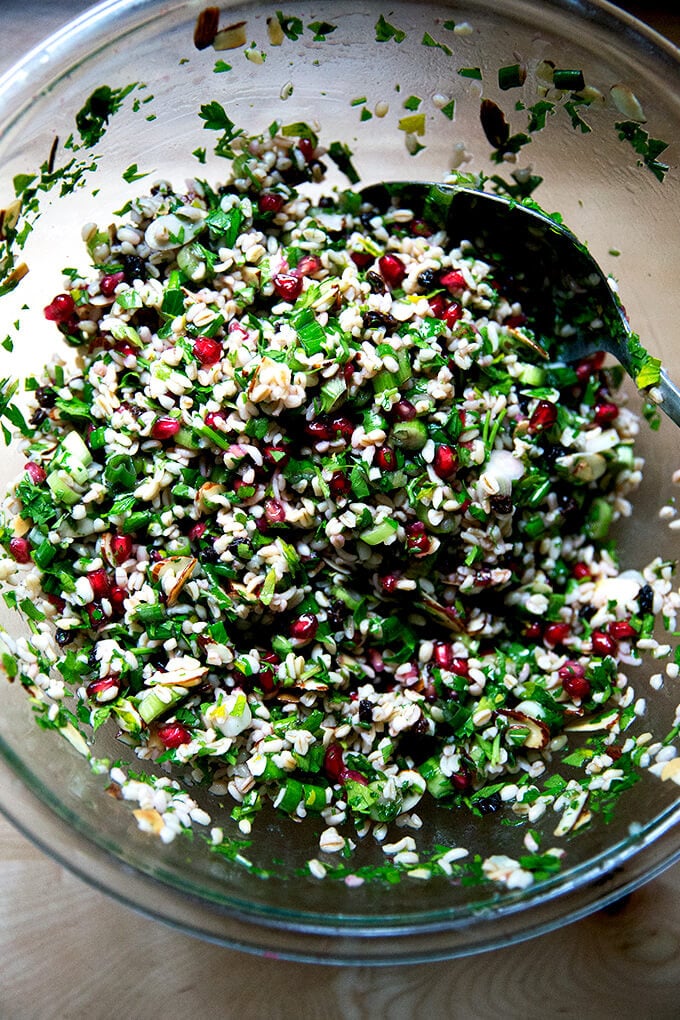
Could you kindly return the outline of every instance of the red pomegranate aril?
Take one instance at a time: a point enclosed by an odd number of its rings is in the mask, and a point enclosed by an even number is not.
[[[558,669],[558,674],[561,680],[563,681],[574,677],[581,678],[585,676],[585,668],[582,664],[575,660],[568,660]]]
[[[302,154],[306,162],[310,162],[314,157],[315,147],[310,139],[303,138],[298,141],[297,148]]]
[[[505,320],[504,325],[511,329],[520,327],[527,323],[527,316],[523,313],[519,313],[517,314],[511,315]]]
[[[11,539],[9,543],[9,550],[11,555],[15,561],[21,564],[27,564],[31,559],[31,547],[29,542],[26,538],[17,536]]]
[[[599,371],[603,364],[605,359],[605,352],[598,352],[584,359],[577,364],[575,369],[578,381],[585,384],[595,373]]]
[[[469,662],[467,658],[461,657],[453,657],[450,666],[448,667],[450,671],[456,675],[465,677],[469,676]]]
[[[401,399],[393,406],[392,411],[395,417],[401,421],[410,421],[416,418],[417,414],[417,411],[414,405],[406,399]]]
[[[325,772],[330,779],[337,780],[342,772],[345,768],[342,749],[340,745],[336,743],[332,743],[326,748],[323,767]]]
[[[282,503],[275,499],[267,499],[264,505],[265,515],[269,523],[280,523],[285,521],[286,514],[285,509]]]
[[[304,429],[305,433],[316,441],[329,441],[334,438],[333,433],[328,422],[316,419],[307,423]]]
[[[354,432],[354,425],[348,417],[344,416],[335,416],[330,422],[330,428],[333,440],[341,437],[346,440],[350,440]]]
[[[125,275],[123,271],[105,275],[100,279],[99,288],[101,294],[106,297],[110,297],[114,295],[116,288],[125,279]]]
[[[45,470],[38,464],[32,461],[28,461],[24,466],[25,470],[33,484],[38,485],[42,484],[45,480],[47,476]]]
[[[321,259],[317,256],[311,255],[306,255],[300,259],[295,268],[295,274],[302,277],[311,275],[314,273],[319,271],[322,267]]]
[[[565,623],[549,623],[545,628],[543,635],[545,642],[549,645],[553,646],[561,644],[570,634],[570,626]]]
[[[115,343],[114,350],[125,358],[126,358],[137,353],[135,348],[128,341],[120,340]]]
[[[194,542],[200,539],[206,531],[207,527],[206,522],[198,521],[190,529],[188,533],[188,537],[191,542]]]
[[[96,629],[103,625],[107,619],[100,604],[96,602],[91,602],[84,607],[91,626]]]
[[[338,780],[343,786],[347,781],[352,781],[364,785],[368,785],[368,779],[361,773],[356,770],[345,768],[343,768],[338,776]]]
[[[463,769],[458,772],[451,775],[451,782],[458,793],[468,793],[472,786],[472,782],[471,777],[468,771]]]
[[[383,470],[392,471],[396,469],[397,465],[397,460],[395,452],[389,447],[384,446],[377,449],[375,457],[376,465]]]
[[[382,588],[385,593],[390,594],[397,590],[397,587],[400,579],[400,575],[395,573],[390,573],[380,577],[379,581]]]
[[[406,275],[406,268],[403,262],[396,256],[391,254],[387,254],[379,258],[379,270],[386,284],[392,288],[398,288],[403,281]]]
[[[350,253],[350,256],[355,265],[361,270],[367,269],[374,261],[374,256],[368,252],[362,251],[355,251]]]
[[[112,557],[116,564],[120,564],[125,562],[131,557],[133,548],[132,538],[128,535],[116,534],[111,537],[110,545]]]
[[[591,636],[592,650],[594,654],[602,657],[609,656],[615,656],[617,651],[617,643],[615,638],[603,631],[595,630]]]
[[[411,233],[415,236],[424,237],[428,237],[432,235],[432,229],[426,221],[415,217],[410,224]]]
[[[171,438],[177,434],[181,427],[180,422],[176,419],[168,416],[164,416],[157,419],[152,426],[151,433],[152,438],[159,440],[165,440]]]
[[[208,427],[219,431],[220,427],[220,424],[225,422],[225,418],[223,413],[219,411],[211,411],[206,414],[204,419],[205,423]]]
[[[414,553],[425,553],[429,551],[430,547],[430,537],[425,533],[412,535],[407,538],[407,548]]]
[[[45,596],[47,601],[56,609],[58,613],[62,614],[66,606],[66,602],[62,597],[52,593],[50,593]]]
[[[329,488],[332,495],[337,498],[338,497],[346,496],[351,490],[351,484],[347,476],[340,472],[335,472],[329,482]]]
[[[166,748],[171,749],[177,748],[191,740],[191,732],[183,725],[179,723],[167,723],[158,727],[157,732],[157,736]]]
[[[97,598],[107,597],[110,593],[111,589],[111,580],[105,569],[101,568],[91,572],[86,575],[96,599]]]
[[[344,365],[343,370],[343,374],[345,382],[349,385],[352,380],[353,376],[357,370],[357,368],[353,361],[349,361]]]
[[[289,455],[286,447],[282,445],[271,444],[264,447],[263,451],[263,459],[265,463],[271,467],[283,469],[289,461]]]
[[[262,192],[258,198],[258,208],[261,213],[270,213],[275,214],[282,210],[285,203],[285,199],[283,195],[275,192]]]
[[[609,402],[596,403],[594,414],[594,420],[597,425],[607,425],[613,422],[619,416],[619,409],[616,404]]]
[[[310,613],[305,613],[300,615],[297,619],[291,622],[289,630],[290,636],[301,642],[307,642],[312,640],[317,633],[319,622],[316,616]]]
[[[452,646],[449,642],[438,641],[434,643],[433,654],[433,661],[435,665],[442,669],[450,670],[454,658]]]
[[[445,314],[449,306],[449,302],[442,293],[438,293],[431,298],[428,303],[431,311],[434,317],[440,319],[444,319]]]
[[[457,302],[451,302],[443,315],[443,320],[448,327],[452,330],[455,325],[463,316],[463,307]]]
[[[301,277],[290,273],[280,273],[273,277],[272,283],[278,296],[289,303],[293,303],[301,293],[303,284]]]
[[[110,674],[102,678],[93,681],[86,686],[86,693],[89,698],[100,703],[105,703],[114,700],[120,692],[120,677],[116,674]]]
[[[199,362],[206,367],[215,364],[221,360],[222,354],[222,345],[213,338],[204,336],[198,336],[194,342],[193,348],[194,354]]]
[[[578,562],[572,567],[572,576],[578,580],[583,580],[590,577],[590,567],[586,563]]]
[[[533,433],[551,427],[557,421],[557,408],[555,404],[546,400],[539,400],[529,420],[529,431]]]
[[[465,288],[467,285],[464,275],[459,271],[454,270],[443,274],[440,278],[441,285],[453,290]]]
[[[44,308],[44,315],[47,320],[61,323],[65,323],[69,321],[74,313],[75,309],[75,303],[73,297],[67,293],[62,293],[55,296],[51,303]]]
[[[121,610],[125,601],[128,596],[128,590],[121,586],[115,585],[110,589],[109,599],[114,609]]]
[[[540,623],[536,621],[532,621],[525,626],[524,635],[528,640],[537,641],[542,637],[542,627]]]
[[[627,620],[620,621],[613,621],[607,626],[608,634],[616,640],[625,640],[633,637],[637,635],[637,632]]]
[[[458,457],[454,450],[447,444],[440,444],[436,449],[433,464],[434,471],[441,480],[447,480],[453,477],[457,472],[459,465]]]
[[[571,697],[581,700],[585,699],[590,695],[591,689],[591,684],[584,675],[574,674],[570,676],[562,677],[562,686],[564,691]]]

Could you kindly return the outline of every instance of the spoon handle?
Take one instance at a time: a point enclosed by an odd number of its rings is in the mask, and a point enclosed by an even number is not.
[[[650,398],[674,421],[676,425],[680,426],[680,389],[669,377],[663,368],[661,371],[659,381],[650,393]],[[658,396],[659,399],[653,399]]]

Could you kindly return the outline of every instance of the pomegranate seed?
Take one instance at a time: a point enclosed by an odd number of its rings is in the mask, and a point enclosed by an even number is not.
[[[446,325],[452,330],[455,325],[463,316],[463,307],[457,302],[451,302],[445,312],[443,318]]]
[[[605,352],[599,352],[586,358],[579,362],[576,367],[576,373],[578,381],[582,383],[586,382],[595,374],[599,371],[603,364],[605,359]]]
[[[350,257],[357,267],[361,270],[368,268],[374,261],[374,256],[367,252],[363,251],[355,251],[350,253]]]
[[[337,498],[347,495],[351,490],[351,485],[349,479],[341,472],[335,472],[329,482],[329,488],[332,495]]]
[[[465,288],[467,285],[464,275],[458,271],[451,271],[444,274],[440,277],[440,281],[441,285],[453,290]]]
[[[518,328],[527,323],[527,316],[523,313],[519,313],[514,315],[509,316],[505,321],[505,325],[510,328]]]
[[[548,645],[554,646],[562,643],[570,635],[570,628],[568,624],[564,623],[549,623],[545,628],[543,636],[545,641]]]
[[[310,139],[303,138],[298,141],[297,148],[302,154],[306,162],[310,162],[314,156],[315,148]]]
[[[121,271],[116,273],[104,275],[100,280],[99,286],[100,292],[103,296],[110,297],[114,295],[116,288],[125,278],[125,273]]]
[[[191,741],[191,733],[185,726],[179,723],[167,723],[158,727],[157,731],[157,735],[166,748],[176,748]]]
[[[267,499],[264,505],[265,515],[269,523],[280,523],[285,521],[286,514],[285,509],[282,503],[275,499]]]
[[[379,581],[382,588],[387,594],[392,594],[397,588],[398,583],[400,579],[400,575],[393,573],[392,573],[379,577]]]
[[[333,437],[333,433],[328,422],[319,419],[315,419],[305,425],[305,433],[316,441],[330,441]]]
[[[469,666],[468,659],[463,657],[453,657],[449,668],[450,672],[454,673],[455,675],[467,677],[469,674]]]
[[[450,778],[453,785],[457,792],[465,794],[471,790],[472,786],[472,780],[470,774],[466,769],[461,769],[456,773],[452,774]]]
[[[406,269],[403,262],[396,255],[387,254],[379,258],[379,266],[380,272],[386,284],[392,288],[398,288],[403,281],[406,275]]]
[[[614,421],[619,416],[619,409],[616,404],[609,402],[602,402],[595,405],[594,420],[597,425],[607,425]]]
[[[102,609],[100,604],[96,602],[91,602],[84,607],[91,626],[96,629],[103,625],[106,621],[106,617]]]
[[[282,469],[286,466],[289,460],[289,455],[285,446],[271,444],[263,448],[263,459],[269,466]]]
[[[319,257],[312,255],[305,255],[299,261],[295,269],[295,274],[302,277],[314,274],[322,268],[322,263]]]
[[[303,613],[295,620],[291,622],[289,630],[290,636],[301,642],[307,642],[312,640],[315,636],[317,632],[319,623],[317,617],[311,613]]]
[[[407,538],[407,548],[416,554],[429,552],[430,544],[430,539],[428,535],[423,533],[409,536]]]
[[[377,449],[375,458],[377,466],[381,468],[382,470],[391,471],[395,470],[397,466],[397,460],[395,452],[389,447],[384,446]]]
[[[51,593],[46,595],[46,598],[49,603],[54,606],[58,613],[63,613],[66,605],[65,600],[61,597]]]
[[[188,533],[188,537],[191,542],[198,541],[204,534],[207,528],[206,523],[201,521],[194,524],[190,529]]]
[[[211,428],[219,431],[220,427],[225,421],[225,417],[223,413],[219,411],[215,412],[211,411],[206,414],[204,420],[206,425]]]
[[[439,319],[443,319],[449,306],[449,303],[442,293],[438,293],[431,298],[428,303],[431,311],[434,317]]]
[[[602,631],[596,630],[591,634],[592,649],[593,653],[599,656],[615,656],[617,651],[617,643],[615,638]]]
[[[349,385],[350,382],[357,369],[355,364],[351,361],[345,364],[343,369],[343,373],[345,382]]]
[[[86,693],[89,698],[100,703],[105,703],[114,700],[120,692],[120,678],[118,674],[109,674],[103,678],[93,681],[86,686]]]
[[[436,447],[433,465],[435,473],[443,480],[451,479],[457,472],[459,465],[458,457],[453,449],[448,444],[441,444]]]
[[[69,321],[74,313],[75,309],[75,303],[72,296],[67,293],[62,293],[55,296],[51,303],[44,308],[44,315],[47,320],[61,323],[65,323]]]
[[[624,640],[636,636],[637,632],[626,619],[621,621],[613,621],[608,626],[608,634],[616,640]]]
[[[116,564],[120,564],[126,561],[131,557],[133,547],[132,538],[128,535],[123,535],[117,534],[112,536],[110,546],[113,559]]]
[[[586,563],[578,562],[572,567],[572,575],[575,579],[580,580],[590,577],[590,568]]]
[[[433,654],[433,660],[436,666],[442,669],[450,670],[454,658],[451,643],[437,640],[434,645]]]
[[[529,425],[529,431],[533,433],[551,427],[557,420],[557,406],[548,400],[540,400],[537,404],[530,418]]]
[[[524,636],[529,640],[537,641],[541,638],[542,632],[541,624],[536,621],[533,621],[527,625],[524,632]]]
[[[24,564],[30,562],[31,558],[31,549],[29,541],[23,537],[13,537],[9,543],[9,550],[11,555],[17,563]]]
[[[563,689],[570,697],[582,700],[587,698],[591,691],[591,687],[590,683],[584,675],[575,674],[562,679],[562,685]]]
[[[128,341],[120,340],[114,346],[114,350],[126,358],[132,355],[136,355],[136,349]]]
[[[111,589],[111,580],[105,569],[101,568],[91,572],[86,575],[95,596],[95,598],[107,597],[110,593]]]
[[[265,693],[271,693],[276,689],[277,683],[274,667],[278,666],[280,659],[274,652],[260,654],[261,663],[265,663],[254,679],[256,683],[260,686]]]
[[[574,677],[581,678],[585,676],[585,667],[577,661],[573,660],[568,660],[558,669],[558,674],[561,680],[563,681]]]
[[[168,416],[164,416],[157,419],[152,426],[151,433],[152,438],[159,440],[165,440],[170,438],[178,433],[181,427],[180,422],[176,419]]]
[[[195,341],[193,347],[194,354],[197,359],[202,365],[207,366],[215,364],[221,360],[222,352],[222,347],[220,343],[211,337],[199,336]]]
[[[280,273],[273,277],[272,282],[275,290],[279,297],[288,302],[293,303],[301,293],[302,289],[302,278],[296,275],[289,273]]]
[[[432,235],[432,230],[428,223],[421,219],[413,219],[410,224],[411,233],[415,236],[424,237],[428,237]]]
[[[122,611],[124,602],[128,596],[128,590],[121,586],[115,585],[110,589],[109,599],[112,604],[112,608],[118,611]]]
[[[354,426],[350,419],[344,416],[335,416],[330,422],[330,427],[333,440],[341,437],[346,440],[350,440],[354,432]]]
[[[26,472],[33,483],[33,484],[38,485],[42,484],[46,478],[46,472],[42,467],[33,461],[29,461],[23,466]]]
[[[346,768],[343,768],[338,777],[339,782],[344,785],[347,781],[353,781],[361,784],[362,785],[368,785],[368,781],[366,777],[358,771]]]
[[[326,749],[324,760],[324,770],[330,779],[337,780],[344,768],[343,752],[341,746],[336,743],[330,743]]]
[[[402,421],[409,421],[414,419],[417,415],[417,411],[414,405],[410,401],[403,399],[393,406],[392,411],[395,417]]]
[[[282,210],[285,201],[284,196],[275,192],[262,192],[258,198],[258,208],[261,213],[270,213],[275,214]]]

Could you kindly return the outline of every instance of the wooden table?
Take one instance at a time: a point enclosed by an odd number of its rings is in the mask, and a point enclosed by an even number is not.
[[[46,858],[0,817],[0,1020],[112,1020],[170,1020],[187,1015],[199,1020],[210,1017],[264,1018],[291,1017],[393,1018],[475,1020],[547,1016],[579,1017],[583,1020],[616,1020],[677,1018],[680,983],[680,868],[676,867],[611,909],[528,943],[467,959],[412,967],[366,968],[320,968],[254,957],[206,944],[139,916],[97,892]],[[17,43],[2,49],[0,69],[18,52],[88,5],[84,0],[0,0],[0,37]],[[674,4],[659,5],[654,15],[646,4],[629,7],[680,42],[680,16],[669,13]]]

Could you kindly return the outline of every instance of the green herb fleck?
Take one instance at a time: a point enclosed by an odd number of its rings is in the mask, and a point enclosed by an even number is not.
[[[444,52],[448,56],[452,56],[452,51],[448,45],[437,41],[427,32],[425,31],[421,44],[428,47],[438,48]]]
[[[376,42],[386,42],[393,38],[396,43],[400,43],[406,38],[406,33],[400,29],[387,22],[383,15],[381,14],[375,26],[375,30],[376,34],[375,38]]]
[[[138,167],[137,163],[133,163],[123,172],[122,177],[128,184],[141,179],[149,175],[149,172],[138,172]]]
[[[216,61],[213,70],[214,73],[223,73],[232,70],[232,65],[228,64],[223,60],[220,59]]]

